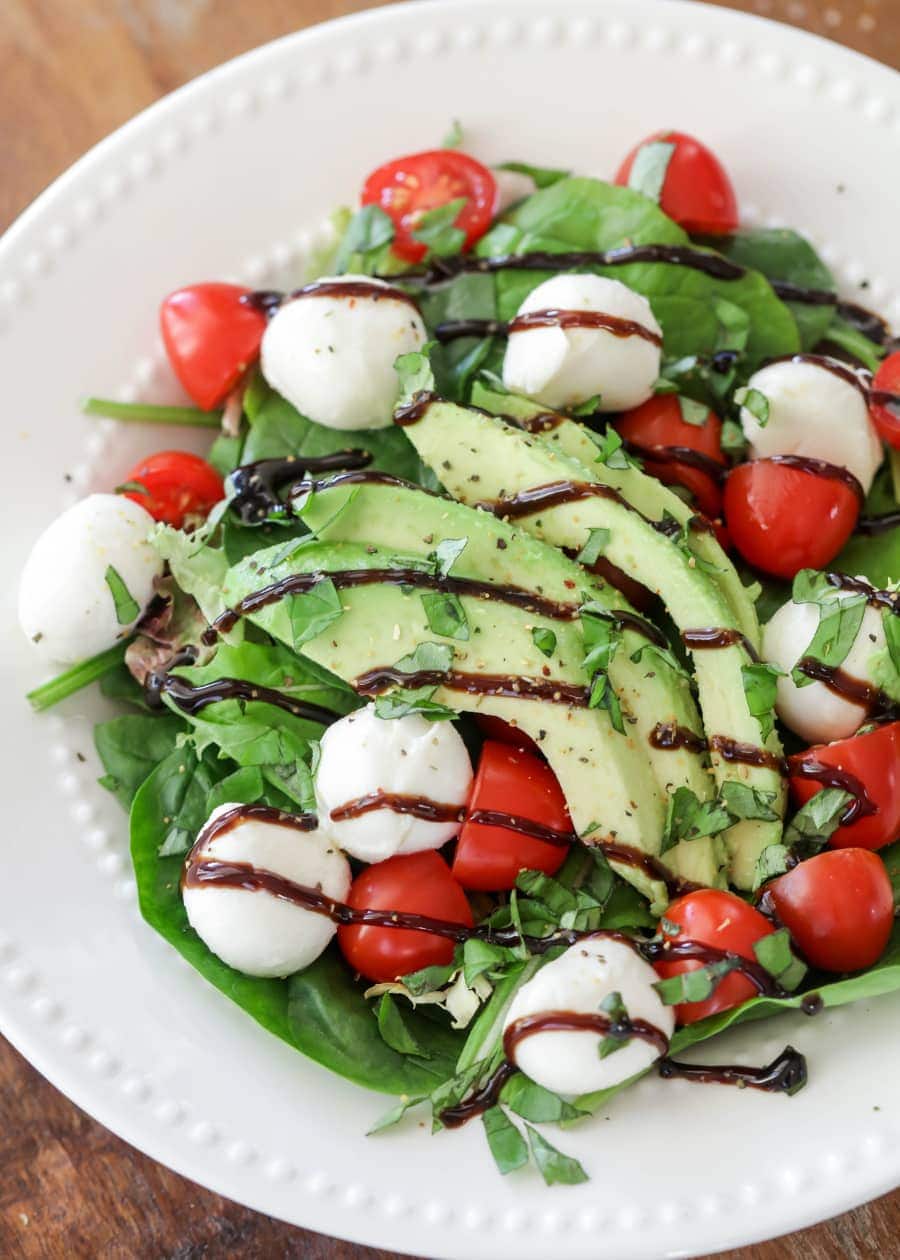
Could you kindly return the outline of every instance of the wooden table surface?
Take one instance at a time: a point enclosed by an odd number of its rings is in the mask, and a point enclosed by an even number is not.
[[[269,39],[321,20],[370,6],[364,0],[2,0],[0,16],[0,229],[91,144],[160,96],[212,66]],[[201,1189],[136,1152],[84,1115],[38,1075],[9,1045],[0,1043],[0,1257],[167,1257],[190,1260],[201,1257],[301,1257],[312,1260],[390,1260],[387,1254],[295,1229],[252,1212]],[[824,1225],[773,1242],[730,1253],[730,1260],[841,1260],[900,1257],[900,1191]],[[829,36],[900,68],[900,0],[746,0],[725,6],[764,14]]]

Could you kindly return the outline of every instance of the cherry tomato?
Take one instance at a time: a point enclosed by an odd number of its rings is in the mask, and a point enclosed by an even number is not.
[[[859,515],[859,501],[851,488],[839,480],[763,459],[738,466],[729,473],[724,496],[725,517],[732,544],[749,563],[769,574],[791,579],[802,568],[821,569],[838,554],[853,532]]]
[[[730,179],[715,155],[702,143],[689,135],[676,131],[662,131],[649,137],[629,153],[615,177],[615,184],[628,185],[635,158],[644,145],[659,142],[675,145],[665,173],[660,200],[662,210],[688,232],[697,235],[728,235],[737,229],[739,220],[736,198]]]
[[[872,403],[870,410],[871,417],[882,439],[894,448],[900,448],[900,351],[896,351],[884,359],[873,379],[873,389],[897,396],[897,400],[889,403]]]
[[[658,395],[622,415],[616,426],[622,438],[636,446],[648,473],[666,484],[681,484],[692,493],[701,512],[712,520],[721,514],[722,497],[716,476],[687,462],[654,461],[650,454],[650,447],[682,447],[725,467],[726,461],[721,448],[721,420],[710,410],[700,426],[684,421],[678,399],[673,395]]]
[[[176,376],[198,407],[208,411],[221,404],[236,385],[245,371],[258,357],[261,339],[267,322],[264,314],[240,300],[251,291],[238,285],[219,283],[201,283],[178,290],[163,300],[160,310],[161,331],[167,353]]]
[[[693,942],[737,954],[751,961],[757,960],[753,948],[755,942],[774,931],[772,923],[756,909],[730,892],[705,888],[688,894],[671,903],[665,913],[665,921],[681,928],[679,934],[668,936],[674,941]],[[757,992],[751,981],[737,971],[724,976],[706,1001],[681,1004],[675,1008],[678,1023],[683,1025],[695,1022],[707,1016],[739,1005]],[[655,963],[655,969],[661,977],[666,978],[697,969],[705,964],[697,959]]]
[[[524,731],[496,716],[487,714],[475,714],[475,720],[485,739],[512,746],[524,752],[539,755],[538,745]]]
[[[181,451],[162,451],[142,460],[131,469],[124,480],[126,484],[135,483],[143,487],[145,493],[138,490],[123,491],[124,495],[142,506],[157,520],[177,528],[182,527],[188,517],[206,517],[212,506],[221,500],[225,493],[222,478],[210,464],[193,453]]]
[[[869,732],[821,746],[816,746],[788,758],[791,793],[799,807],[828,784],[802,774],[802,767],[822,765],[844,771],[860,782],[875,809],[875,813],[861,813],[857,819],[839,827],[828,841],[833,848],[854,847],[878,849],[900,838],[900,722],[894,722]]]
[[[367,867],[353,882],[346,902],[355,909],[379,909],[418,914],[471,927],[473,923],[472,913],[464,892],[441,857],[433,850],[397,856]],[[353,969],[374,982],[388,982],[429,965],[446,965],[453,959],[454,940],[421,930],[364,925],[338,927],[337,938],[340,949]]]
[[[452,868],[453,874],[465,888],[476,890],[496,891],[514,888],[519,872],[526,869],[540,870],[549,875],[555,874],[564,862],[569,846],[535,838],[501,825],[474,821],[472,815],[481,810],[516,816],[563,833],[571,833],[572,826],[564,796],[554,775],[545,762],[508,744],[488,741],[484,744],[472,791],[467,820],[461,829]]]
[[[766,890],[776,913],[809,963],[822,970],[839,972],[854,971],[869,967],[877,961],[886,947],[894,923],[894,905],[892,885],[883,861],[867,849],[847,849],[819,853],[768,884]]]
[[[432,150],[395,159],[376,169],[366,178],[361,197],[362,205],[375,204],[388,214],[397,228],[392,250],[401,258],[412,263],[421,261],[427,252],[427,246],[412,236],[423,214],[460,198],[468,199],[453,222],[466,233],[463,248],[468,248],[485,233],[491,222],[497,193],[496,182],[490,170],[472,158],[456,150]]]

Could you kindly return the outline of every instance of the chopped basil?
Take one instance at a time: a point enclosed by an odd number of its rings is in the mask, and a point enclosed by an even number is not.
[[[704,427],[711,410],[706,404],[683,395],[678,395],[678,402],[682,418],[684,422],[696,427]]]
[[[463,131],[459,120],[454,118],[448,131],[444,137],[441,147],[445,149],[452,149],[460,147],[463,142]]]
[[[754,889],[758,889],[763,884],[775,877],[783,874],[790,868],[791,854],[790,849],[784,843],[777,843],[766,846],[760,854],[757,860],[754,879]]]
[[[714,303],[714,311],[720,326],[720,330],[717,342],[717,351],[730,350],[743,351],[747,345],[750,329],[750,317],[743,308],[723,298],[717,298]]]
[[[406,1112],[426,1101],[426,1094],[412,1097],[403,1097],[386,1112],[382,1114],[368,1130],[365,1136],[372,1136],[391,1128],[399,1122]]]
[[[616,624],[610,611],[595,601],[588,601],[579,610],[584,644],[586,651],[582,664],[589,673],[595,670],[607,671],[621,640],[621,631]]]
[[[109,565],[105,573],[105,581],[109,589],[114,602],[116,618],[119,625],[130,625],[137,619],[141,611],[140,606],[128,590],[124,581],[114,567]]]
[[[290,614],[294,648],[298,649],[301,645],[315,638],[344,614],[339,592],[331,578],[323,578],[307,593],[292,596],[290,600]]]
[[[660,919],[659,927],[661,932],[667,937],[671,938],[680,935],[682,930],[681,925],[677,923],[665,916]]]
[[[429,627],[434,633],[466,642],[469,638],[469,627],[465,611],[460,600],[454,593],[430,592],[420,594]]]
[[[722,449],[725,454],[737,458],[743,454],[747,446],[747,440],[740,425],[732,419],[728,418],[723,421],[720,439]]]
[[[419,395],[432,392],[435,387],[435,380],[429,356],[429,352],[434,343],[427,343],[421,351],[414,351],[397,357],[394,363],[394,368],[399,378],[399,389],[398,406],[408,404]]]
[[[422,1056],[425,1052],[409,1031],[397,1006],[389,993],[384,993],[377,1008],[377,1017],[378,1029],[383,1041],[392,1049],[401,1054]]]
[[[448,576],[454,564],[468,544],[468,538],[442,540],[428,556],[429,563],[433,565],[437,575],[443,577]]]
[[[765,427],[769,420],[770,411],[769,400],[762,392],[755,388],[745,387],[734,392],[735,402],[748,411],[755,417],[761,427]]]
[[[628,1019],[628,1012],[619,991],[613,991],[602,1000],[599,1008],[600,1012],[608,1016],[613,1026],[624,1024]],[[623,1048],[631,1038],[624,1035],[617,1035],[611,1027],[608,1033],[601,1037],[598,1046],[598,1055],[602,1059]]]
[[[471,989],[479,977],[484,976],[492,978],[499,974],[512,962],[517,960],[511,950],[477,938],[471,938],[464,943],[462,954],[463,962],[463,974],[466,985]]]
[[[344,273],[355,255],[370,255],[382,249],[393,241],[395,233],[394,223],[384,210],[373,204],[363,207],[353,215],[342,238],[332,267],[336,273]]]
[[[783,673],[777,666],[765,663],[754,663],[742,666],[741,673],[749,713],[759,720],[762,741],[766,741],[774,728],[773,708],[775,704],[777,680]]]
[[[579,562],[587,566],[594,565],[610,541],[611,531],[606,527],[590,528],[588,539],[576,557]]]
[[[703,1001],[708,999],[725,976],[739,967],[739,960],[726,958],[696,969],[678,974],[657,982],[653,986],[663,1003],[670,1006]]]
[[[839,825],[844,812],[853,799],[852,794],[840,788],[824,788],[814,794],[794,816],[784,832],[784,843],[790,848],[798,851],[798,856],[806,857],[823,848]]]
[[[688,786],[679,786],[669,797],[660,852],[664,853],[679,843],[717,834],[731,826],[733,819],[727,808],[718,800],[701,801]]]
[[[422,214],[412,235],[415,240],[426,245],[432,255],[443,256],[458,253],[464,244],[466,237],[465,230],[455,226],[456,220],[469,201],[468,197],[459,197]]]
[[[497,169],[511,171],[529,176],[535,183],[538,189],[544,189],[571,175],[569,171],[560,169],[539,167],[527,163],[512,161],[508,161],[498,165]]]
[[[602,462],[608,467],[614,469],[625,469],[629,467],[629,461],[624,451],[622,439],[616,430],[610,426],[603,435],[589,434],[600,450],[594,462]]]
[[[399,688],[376,698],[374,711],[378,717],[389,720],[419,712],[433,721],[454,719],[458,714],[452,709],[432,700],[438,684],[409,689]],[[445,673],[450,669],[454,654],[453,646],[432,642],[419,644],[413,653],[397,661],[394,668],[402,673],[415,674],[420,672]]]
[[[509,1119],[500,1106],[495,1105],[482,1114],[482,1121],[489,1147],[499,1172],[505,1175],[527,1164],[529,1157],[527,1144],[518,1129]]]
[[[425,642],[418,645],[413,653],[402,658],[396,662],[394,668],[403,673],[419,673],[424,671],[445,673],[450,670],[454,655],[454,649],[448,645],[431,642]]]
[[[790,934],[786,928],[782,928],[759,939],[753,946],[755,956],[760,965],[785,989],[791,991],[797,987],[805,975],[807,968],[792,951]]]
[[[533,641],[535,645],[542,654],[548,658],[552,656],[556,648],[557,640],[556,634],[550,628],[534,626],[531,632]]]
[[[813,603],[819,605],[819,622],[814,636],[803,655],[831,667],[840,666],[850,651],[859,633],[866,607],[866,598],[864,594],[845,596],[828,582],[826,575],[813,570],[801,570],[793,581],[792,598],[795,603]],[[808,685],[813,681],[798,666],[793,669],[791,676],[798,688]]]
[[[403,976],[400,980],[413,996],[416,997],[445,988],[457,970],[457,962],[444,965],[434,965],[423,968]]]
[[[585,1113],[557,1094],[539,1085],[521,1073],[517,1073],[508,1080],[501,1093],[501,1099],[504,1105],[523,1119],[538,1123],[551,1123],[570,1122],[582,1117]]]
[[[136,493],[149,498],[149,492],[144,484],[138,481],[130,480],[116,486],[114,492],[117,493]]]
[[[651,668],[657,662],[664,667],[672,671],[680,678],[688,682],[692,682],[692,676],[677,659],[670,649],[662,647],[655,643],[645,642],[632,653],[629,659],[635,663],[644,663],[644,658],[649,654]]]
[[[628,186],[636,191],[640,192],[659,204],[669,164],[675,151],[675,144],[664,141],[651,141],[640,146],[635,156],[628,179]]]
[[[593,679],[589,699],[589,709],[601,708],[606,710],[609,714],[611,724],[618,733],[625,734],[624,721],[619,700],[606,673],[598,670]]]
[[[890,660],[895,670],[900,674],[900,617],[890,609],[884,609],[882,615],[882,621]]]
[[[591,416],[599,410],[602,400],[602,395],[598,393],[581,403],[569,409],[569,414],[578,417]]]
[[[545,1139],[539,1132],[526,1122],[525,1126],[532,1155],[539,1170],[546,1184],[582,1184],[589,1179],[578,1159],[566,1156]]]
[[[780,815],[772,807],[777,795],[774,791],[768,791],[752,788],[749,784],[737,781],[727,781],[721,785],[721,797],[726,810],[737,820],[780,821]]]

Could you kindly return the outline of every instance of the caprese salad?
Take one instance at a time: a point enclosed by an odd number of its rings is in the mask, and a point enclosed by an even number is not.
[[[46,659],[69,667],[30,694],[40,710],[96,680],[121,709],[95,729],[104,785],[130,810],[132,852],[143,916],[204,975],[269,1030],[340,1074],[400,1098],[378,1130],[423,1104],[445,1129],[478,1115],[501,1173],[534,1161],[547,1183],[578,1183],[587,1175],[534,1125],[585,1117],[646,1071],[792,1094],[807,1081],[804,1055],[792,1048],[760,1067],[687,1062],[678,1053],[735,1022],[792,1009],[811,1016],[827,1006],[900,988],[900,352],[880,318],[842,297],[811,244],[792,231],[743,228],[729,175],[708,147],[681,132],[664,131],[637,145],[610,182],[514,162],[491,168],[460,150],[458,127],[443,148],[390,161],[364,179],[359,209],[340,213],[329,263],[292,293],[198,282],[163,299],[160,328],[173,371],[195,406],[154,407],[89,399],[88,413],[216,430],[207,459],[178,450],[158,451],[64,513],[36,542],[20,581],[20,625]]]

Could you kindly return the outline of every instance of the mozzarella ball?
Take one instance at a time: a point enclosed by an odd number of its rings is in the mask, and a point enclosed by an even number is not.
[[[138,619],[137,615],[122,624],[123,607],[117,612],[112,588],[117,586],[113,569],[142,614],[154,593],[154,581],[163,571],[163,562],[148,540],[155,521],[143,507],[120,494],[94,494],[76,503],[55,520],[36,541],[27,560],[20,581],[18,611],[21,628],[48,659],[63,664],[74,664],[109,648],[130,633]]]
[[[551,326],[522,329],[510,333],[503,366],[503,383],[508,390],[526,395],[550,408],[570,408],[599,395],[601,412],[630,409],[646,401],[652,394],[660,371],[661,347],[634,333],[623,337],[605,329]],[[647,300],[619,281],[594,275],[560,274],[536,286],[519,308],[518,315],[547,310],[600,312],[637,323],[656,335],[662,332]]]
[[[764,426],[745,406],[741,411],[742,426],[754,458],[791,454],[820,459],[845,468],[855,475],[867,493],[884,456],[863,392],[839,375],[818,363],[788,360],[765,366],[749,379],[748,388],[759,390],[769,402],[768,420]]]
[[[345,296],[310,293],[289,299],[277,310],[266,328],[261,345],[261,368],[266,381],[309,419],[335,430],[383,428],[391,425],[399,385],[394,363],[398,356],[421,349],[427,338],[424,323],[416,308],[390,284],[363,276],[348,275],[339,277],[323,277],[317,284],[359,282],[386,295]]]
[[[814,604],[798,604],[789,600],[773,616],[763,630],[763,654],[767,661],[781,667],[787,675],[777,680],[776,709],[781,720],[794,732],[809,743],[826,743],[851,736],[867,718],[865,708],[842,697],[820,682],[812,682],[799,689],[790,678],[790,671],[806,653],[815,634],[819,620],[819,607]],[[867,605],[856,640],[840,668],[855,678],[873,684],[874,657],[884,651],[886,644],[881,612]]]
[[[196,886],[187,883],[183,888],[183,901],[190,924],[210,950],[232,968],[254,977],[281,977],[300,971],[318,958],[334,936],[337,927],[329,918],[266,891],[228,887],[211,882]],[[351,882],[349,863],[322,831],[305,832],[292,825],[250,817],[242,818],[217,835],[213,825],[224,813],[241,807],[230,802],[214,810],[195,842],[188,861],[209,860],[246,864],[339,900],[346,898]]]
[[[443,822],[426,821],[384,806],[345,820],[335,820],[332,813],[352,801],[380,793],[414,796],[464,810],[471,788],[473,773],[465,743],[449,721],[430,722],[418,713],[395,719],[381,719],[375,715],[374,705],[368,705],[330,725],[321,740],[321,755],[316,777],[317,808],[320,824],[338,847],[363,862],[377,862],[394,855],[439,848],[459,832],[460,819]]]
[[[495,179],[497,192],[493,213],[495,217],[500,215],[509,208],[535,193],[537,189],[537,184],[531,176],[521,172],[499,168],[493,168],[492,173]]]
[[[507,1013],[503,1030],[523,1017],[543,1012],[558,1011],[597,1014],[603,1000],[618,991],[630,1019],[643,1019],[670,1038],[674,1029],[674,1008],[664,1005],[652,985],[659,979],[651,966],[628,945],[605,936],[590,937],[572,946],[557,959],[545,965],[517,993]],[[512,1054],[517,1066],[534,1081],[552,1091],[566,1095],[575,1095],[612,1087],[649,1067],[660,1055],[656,1046],[634,1037],[604,1059],[598,1054],[602,1034],[581,1030],[550,1030],[529,1035],[518,1042]]]

